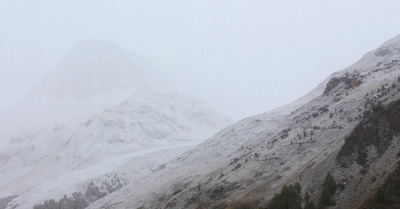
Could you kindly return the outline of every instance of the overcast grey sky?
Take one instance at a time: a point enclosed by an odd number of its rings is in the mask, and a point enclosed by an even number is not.
[[[183,92],[203,100],[220,111],[237,119],[267,111],[292,101],[305,94],[332,73],[348,66],[358,60],[364,53],[377,47],[383,42],[400,34],[400,1],[396,0],[312,1],[220,0],[171,0],[167,1],[145,0],[114,1],[104,0],[61,1],[47,0],[0,0],[0,107],[15,105],[22,97],[33,83],[37,82],[44,74],[55,68],[75,42],[86,39],[112,40],[121,46],[145,59],[153,66],[171,76],[173,83],[181,87]]]

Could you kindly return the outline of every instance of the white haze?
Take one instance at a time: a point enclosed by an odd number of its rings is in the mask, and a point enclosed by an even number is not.
[[[182,0],[158,1],[153,0],[111,1],[104,0],[90,1],[56,1],[46,0],[30,1],[0,0],[0,107],[4,108],[15,105],[22,99],[32,85],[57,66],[75,42],[87,39],[106,40],[114,42],[144,60],[149,66],[165,73],[173,84],[182,92],[203,100],[221,112],[238,119],[255,114],[267,111],[294,100],[306,93],[333,72],[344,68],[357,60],[366,52],[400,33],[400,1],[395,0],[319,1],[268,1],[220,0],[186,1]]]

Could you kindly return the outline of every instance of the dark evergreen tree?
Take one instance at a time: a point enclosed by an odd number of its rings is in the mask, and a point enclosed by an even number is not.
[[[270,204],[270,208],[273,209],[302,209],[302,199],[300,194],[301,192],[301,187],[299,183],[298,182],[293,185],[286,186],[286,184],[282,189],[282,190],[279,194],[275,194],[275,195]]]
[[[337,188],[337,185],[335,180],[332,175],[328,172],[323,184],[323,187],[320,198],[320,206],[332,206],[336,205],[335,201],[333,197],[334,194]]]

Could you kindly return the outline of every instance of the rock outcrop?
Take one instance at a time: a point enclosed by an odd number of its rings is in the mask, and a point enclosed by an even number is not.
[[[362,77],[357,74],[354,74],[350,76],[348,75],[350,74],[346,73],[347,74],[341,77],[334,77],[328,82],[324,91],[324,95],[326,95],[332,91],[333,89],[337,87],[341,84],[343,85],[342,88],[347,89],[354,88],[362,84]]]

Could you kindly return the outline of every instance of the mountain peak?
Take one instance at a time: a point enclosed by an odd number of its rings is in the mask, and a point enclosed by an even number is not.
[[[111,41],[95,40],[83,40],[75,44],[55,71],[45,77],[32,91],[36,94],[43,94],[56,98],[61,98],[88,99],[100,94],[110,94],[117,91],[131,92],[136,90],[140,91],[147,87],[146,83],[147,77],[144,69],[135,63],[126,51],[122,49],[115,43]]]
[[[66,56],[61,65],[62,70],[73,71],[132,71],[133,69],[127,67],[133,65],[132,60],[128,53],[121,48],[115,43],[111,41],[97,40],[84,40],[78,42],[74,45]]]
[[[34,120],[21,119],[15,126],[19,127],[23,124],[35,127],[44,121],[48,124],[61,121],[68,123],[78,122],[106,108],[113,107],[128,98],[133,94],[140,92],[157,92],[168,89],[164,84],[157,73],[145,67],[137,58],[133,57],[126,51],[121,48],[115,43],[111,41],[93,40],[85,40],[76,43],[71,49],[60,64],[51,72],[45,76],[37,83],[33,86],[20,104],[20,114],[24,109],[24,117],[36,118],[41,115],[40,121],[36,122],[29,122]],[[48,113],[44,116],[42,112]]]

